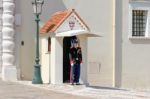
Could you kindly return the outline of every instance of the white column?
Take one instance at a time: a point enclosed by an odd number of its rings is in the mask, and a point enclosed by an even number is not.
[[[3,60],[2,67],[2,79],[5,80],[17,80],[17,75],[15,63],[15,53],[13,52],[15,52],[14,48],[15,50],[14,34],[14,9],[15,7],[14,0],[3,0],[3,14],[2,18],[3,22],[2,34],[3,32],[2,41],[2,48],[3,46],[2,53],[2,62]]]
[[[49,38],[45,37],[40,39],[41,41],[41,74],[43,82],[44,83],[50,83],[50,52],[48,52],[48,39]]]
[[[51,40],[51,47],[52,45],[51,50],[51,84],[62,84],[63,82],[63,49],[62,42],[62,38],[60,38],[52,37]]]
[[[82,54],[83,64],[82,62],[81,67],[80,74],[81,72],[80,77],[80,83],[87,85],[88,85],[88,74],[87,73],[88,69],[87,64],[88,66],[87,62],[89,62],[87,60],[88,56],[87,52],[88,48],[87,50],[88,46],[87,45],[88,40],[87,37],[83,36],[78,36],[78,37],[80,41],[80,45],[82,50]]]

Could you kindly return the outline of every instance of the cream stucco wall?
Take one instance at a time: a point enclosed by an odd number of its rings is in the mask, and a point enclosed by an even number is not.
[[[17,25],[15,29],[16,29],[16,34],[17,32],[16,38],[17,48],[16,46],[17,61],[18,71],[20,71],[20,78],[26,80],[32,80],[33,76],[33,67],[35,63],[35,44],[35,33],[36,27],[35,18],[33,14],[32,6],[31,1],[33,0],[15,0],[16,5],[15,12],[16,14],[20,15],[20,19],[21,23]],[[40,26],[41,26],[50,18],[51,14],[57,11],[63,10],[66,9],[66,8],[61,0],[53,1],[55,0],[45,0],[45,3],[43,9],[43,13],[42,11]],[[21,42],[22,41],[24,41],[24,45],[22,47]]]
[[[114,43],[113,45],[114,47],[114,58],[113,56],[114,62],[114,86],[117,87],[121,87],[122,70],[122,0],[114,0],[114,17],[113,22],[114,20],[113,27],[114,27],[113,29],[114,31],[113,30],[114,34],[113,32],[114,36],[113,34],[114,37],[114,41],[113,39]]]
[[[122,42],[122,81],[121,79],[122,85],[120,86],[127,88],[150,88],[150,83],[149,85],[150,80],[149,76],[150,74],[149,69],[150,71],[150,57],[149,53],[150,49],[150,39],[129,39],[128,37],[129,33],[128,29],[129,31],[129,2],[128,0],[124,0],[121,2],[123,6],[122,9]],[[146,2],[149,4],[150,4],[150,3]],[[148,1],[150,0],[146,0]]]
[[[58,1],[50,0],[45,0],[45,3],[41,17],[41,25],[46,21],[48,20],[52,13],[56,12],[57,11],[68,9],[75,8],[76,10],[83,19],[87,24],[90,27],[91,31],[96,32],[104,37],[100,38],[92,38],[88,39],[88,61],[89,59],[88,68],[88,76],[89,82],[92,85],[108,86],[112,86],[113,84],[113,52],[112,47],[113,49],[112,42],[113,44],[112,23],[112,18],[113,14],[112,10],[113,10],[112,0],[104,0],[106,1],[96,0],[93,1],[89,0],[83,0],[79,1],[79,0],[75,1],[57,0]],[[32,80],[33,74],[34,57],[34,53],[35,47],[33,46],[35,43],[35,26],[34,17],[31,4],[31,0],[16,0],[17,5],[16,8],[16,13],[21,15],[21,24],[16,27],[17,34],[17,38],[18,48],[17,46],[18,54],[18,66],[20,66],[21,78],[21,79]],[[24,41],[24,45],[22,47],[21,45],[21,41]],[[105,8],[105,12],[104,14],[104,10]]]
[[[113,43],[112,22],[112,15],[113,17],[112,11],[113,9],[112,0],[103,1],[97,0],[92,1],[90,0],[73,1],[69,1],[63,0],[65,1],[59,0],[56,1],[52,0],[45,0],[45,3],[41,17],[42,22],[43,22],[47,21],[51,15],[53,13],[57,11],[68,9],[75,8],[76,10],[83,19],[87,24],[90,27],[91,31],[96,32],[104,37],[100,38],[90,38],[88,42],[88,61],[89,59],[88,68],[88,76],[89,82],[92,85],[108,86],[112,86],[113,84],[113,52],[112,47],[113,49],[112,43]],[[18,62],[18,66],[20,66],[21,78],[24,79],[31,80],[33,76],[34,55],[34,51],[35,49],[33,45],[35,44],[35,28],[34,16],[32,13],[31,0],[16,0],[17,5],[16,12],[16,13],[21,15],[21,23],[16,29],[18,34],[17,38],[19,46],[18,44],[18,49],[20,49],[18,52],[18,57],[19,61]],[[24,46],[21,46],[21,41],[24,41]],[[104,10],[105,8],[105,12],[104,14]]]
[[[73,1],[63,0],[67,8],[75,8],[76,10],[83,19],[87,24],[90,27],[91,31],[95,32],[103,36],[100,38],[89,38],[88,41],[88,62],[89,60],[88,67],[88,76],[89,82],[91,85],[108,86],[113,86],[113,30],[112,23],[113,25],[113,1],[111,0],[93,0],[95,1],[87,0],[77,0]],[[105,12],[104,10],[105,8]]]
[[[128,39],[129,31],[129,0],[92,0],[94,1],[88,0],[45,0],[42,16],[41,14],[41,26],[50,18],[51,14],[57,11],[63,10],[70,9],[74,8],[81,17],[90,28],[92,32],[95,32],[103,37],[99,38],[88,38],[88,56],[87,54],[88,61],[88,81],[91,85],[100,86],[113,86],[113,83],[116,87],[133,88],[150,88],[150,78],[148,77],[150,74],[149,69],[150,60],[149,62],[150,56],[148,53],[150,49],[150,39]],[[17,69],[20,73],[19,78],[27,80],[32,80],[33,74],[34,59],[35,51],[35,32],[36,26],[34,21],[34,17],[31,4],[31,0],[15,0],[16,6],[15,13],[20,16],[20,24],[16,25],[15,29],[16,35],[15,34],[16,42],[16,58]],[[24,46],[21,45],[21,41],[24,41]],[[50,79],[43,78],[47,81]],[[46,74],[42,74],[43,77]],[[115,6],[114,8],[113,3]],[[41,68],[45,69],[44,67]]]
[[[149,82],[150,82],[148,75],[150,75],[149,68],[150,60],[149,62],[150,57],[148,53],[150,49],[150,39],[130,39],[128,38],[129,34],[129,0],[109,0],[105,1],[95,0],[91,2],[90,0],[74,1],[68,1],[64,0],[64,2],[67,8],[75,8],[91,29],[91,31],[95,31],[102,35],[104,37],[100,38],[90,38],[88,44],[88,55],[89,65],[88,72],[89,82],[91,85],[108,86],[113,86],[117,87],[132,88],[149,88],[150,86]],[[113,3],[114,5],[116,7],[113,7]],[[115,11],[112,10],[114,9]],[[114,69],[114,74],[113,72]]]
[[[41,49],[40,47],[41,59],[41,67],[42,65],[41,70],[41,74],[43,82],[44,83],[50,83],[50,75],[51,77],[50,73],[51,69],[50,70],[51,58],[51,52],[48,51],[48,38],[46,37],[44,38],[40,38],[40,45]]]

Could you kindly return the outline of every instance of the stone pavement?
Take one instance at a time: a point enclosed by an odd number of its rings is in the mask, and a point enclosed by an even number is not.
[[[150,99],[150,90],[127,90],[114,88],[104,87],[97,87],[91,86],[87,87],[83,85],[77,85],[79,86],[75,85],[73,86],[68,84],[58,85],[51,85],[53,84],[47,85],[34,85],[30,83],[32,82],[25,81],[27,82],[23,81],[16,81],[19,83],[26,85],[43,89],[48,90],[51,92],[52,91],[60,93],[73,95],[75,96],[79,96],[78,98],[76,97],[75,99],[81,98],[82,99],[86,99],[90,98],[97,99]],[[67,99],[71,99],[69,98],[64,98]],[[54,97],[53,99],[55,99]],[[87,97],[89,98],[86,98]]]
[[[42,88],[38,88],[31,86],[21,84],[14,82],[5,82],[0,80],[0,99],[92,99],[90,98],[80,96],[76,96],[67,94],[59,93],[60,92],[55,92],[48,90],[46,90]]]
[[[127,90],[119,89],[104,87],[87,87],[83,85],[82,85],[76,86],[78,85],[73,86],[68,84],[58,85],[45,85],[47,84],[41,85],[34,85],[29,81],[23,81],[9,82],[5,82],[0,80],[0,99],[150,99],[150,91],[146,90],[145,91]]]

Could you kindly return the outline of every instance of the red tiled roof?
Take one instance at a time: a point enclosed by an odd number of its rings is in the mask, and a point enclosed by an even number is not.
[[[74,9],[71,11],[69,10],[57,12],[56,13],[52,15],[51,19],[41,28],[40,33],[48,33],[48,32],[52,33],[56,31],[57,29],[65,20],[66,19],[72,14],[73,11],[77,16],[88,29],[90,29],[88,27],[79,16],[74,10]]]
[[[70,11],[60,11],[62,12],[57,12],[53,15],[52,16],[50,20],[42,27],[40,32],[43,33],[54,32],[65,20],[72,12]]]

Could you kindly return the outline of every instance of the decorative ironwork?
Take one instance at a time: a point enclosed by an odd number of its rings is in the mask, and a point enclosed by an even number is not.
[[[69,26],[72,31],[74,27],[75,26],[75,22],[73,21],[69,21]]]
[[[146,20],[147,22],[147,11],[145,10],[133,10],[132,13],[132,36],[145,36],[146,26],[146,22],[147,24]]]

